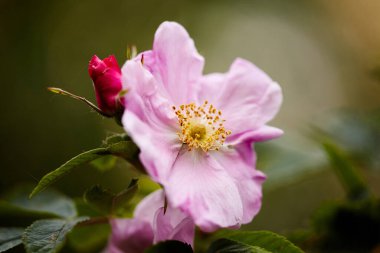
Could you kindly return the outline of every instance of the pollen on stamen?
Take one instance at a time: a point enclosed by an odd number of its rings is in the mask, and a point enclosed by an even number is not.
[[[210,150],[219,150],[223,145],[228,135],[230,135],[231,131],[225,129],[223,124],[226,120],[221,119],[222,112],[216,108],[206,100],[201,106],[198,106],[194,103],[180,105],[178,110],[176,106],[171,106],[177,116],[179,125],[181,129],[178,133],[180,141],[188,146],[188,151],[199,148],[206,152]]]

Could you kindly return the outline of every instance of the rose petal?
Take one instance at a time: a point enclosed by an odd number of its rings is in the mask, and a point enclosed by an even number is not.
[[[204,64],[204,59],[197,51],[192,40],[186,30],[180,25],[174,22],[163,22],[157,30],[155,36],[153,46],[153,50],[149,51],[143,53],[144,57],[144,66],[150,70],[160,85],[160,89],[164,96],[168,97],[174,105],[185,104],[193,101],[195,92],[194,93],[195,85],[201,77]]]
[[[114,55],[110,55],[110,56],[106,58],[103,60],[106,65],[110,68],[114,69],[114,70],[119,72],[121,75],[121,71],[118,63],[115,56]]]
[[[172,240],[176,240],[187,243],[193,247],[194,246],[195,226],[194,222],[190,217],[186,217],[176,226],[175,226],[173,231],[171,232],[170,237]]]
[[[243,214],[243,209],[238,189],[232,177],[213,159],[202,151],[193,151],[189,152],[186,150],[178,156],[167,181],[163,183],[170,203],[175,207],[179,208],[193,218],[195,222],[203,231],[210,232],[222,227],[231,227],[240,224]]]
[[[173,112],[169,107],[166,100],[156,94],[156,83],[152,75],[137,62],[133,61],[129,61],[123,67],[123,82],[130,90],[125,97],[128,104],[127,109],[124,113],[122,120],[123,125],[126,131],[131,134],[131,137],[141,149],[140,158],[148,173],[152,176],[155,181],[160,182],[171,168],[180,148],[181,144],[178,140],[177,131],[177,123]]]
[[[153,241],[153,231],[151,226],[148,222],[144,222],[137,219],[113,219],[111,221],[112,233],[109,240],[107,248],[104,252],[111,253],[126,253],[124,252],[133,253],[142,253],[148,247],[152,245]]]
[[[243,207],[243,217],[241,223],[244,224],[251,222],[254,217],[259,211],[261,207],[262,189],[262,184],[265,180],[265,176],[262,172],[255,170],[256,155],[250,142],[246,142],[238,145],[233,149],[224,149],[219,152],[213,152],[211,155],[228,173],[235,181],[238,188]]]
[[[140,201],[140,202],[136,207],[134,211],[134,217],[144,221],[146,221],[152,224],[157,210],[165,205],[165,198],[163,190],[158,190],[146,196],[143,200]]]
[[[169,206],[165,213],[163,207],[157,210],[153,224],[153,228],[155,236],[154,243],[161,241],[170,240],[176,240],[184,242],[193,246],[195,227],[194,223],[191,218],[186,216],[177,209],[170,208]],[[177,219],[173,216],[181,216],[181,219]]]
[[[124,127],[128,133],[133,133],[131,136],[134,141],[140,148],[140,159],[145,168],[154,181],[161,183],[167,176],[182,145],[178,141],[178,137],[175,131],[171,131],[166,128],[160,128],[159,126],[152,124],[148,124],[142,121],[134,114],[128,111],[123,114],[123,123]]]
[[[111,253],[142,253],[148,247],[161,241],[172,240],[178,240],[193,245],[195,226],[193,221],[186,215],[179,210],[172,208],[169,204],[167,207],[166,212],[164,212],[165,199],[164,190],[157,190],[144,198],[137,206],[134,212],[134,219],[113,219],[110,221],[112,228],[112,234],[109,239],[107,247],[104,252]]]
[[[171,105],[168,100],[160,96],[157,92],[157,83],[151,73],[144,68],[140,62],[131,61],[127,61],[122,68],[122,77],[123,85],[127,92],[125,97],[128,104],[128,110],[133,112],[144,121],[153,121],[154,124],[165,125],[171,125],[175,116],[171,109]]]
[[[271,80],[264,72],[248,61],[241,59],[237,59],[233,63],[227,73],[222,74],[221,73],[205,75],[202,82],[202,88],[199,93],[198,98],[198,103],[203,103],[204,100],[208,100],[218,109],[222,111],[222,118],[227,121],[224,124],[225,128],[232,131],[232,136],[244,132],[257,129],[272,119],[279,109],[282,101],[282,95],[280,86]]]
[[[265,125],[259,128],[254,130],[250,130],[233,135],[227,138],[226,143],[228,145],[235,145],[244,142],[248,141],[249,142],[258,142],[265,141],[280,137],[283,133],[284,132],[280,129],[273,127]]]
[[[118,101],[118,94],[122,89],[121,72],[115,57],[112,55],[102,60],[95,55],[94,55],[90,61],[88,68],[89,74],[93,82],[96,94],[96,97],[98,106],[102,111],[110,116],[113,116],[124,107],[124,100]]]

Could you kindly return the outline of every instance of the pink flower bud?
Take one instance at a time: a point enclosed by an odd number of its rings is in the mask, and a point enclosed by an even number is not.
[[[97,103],[100,110],[109,116],[115,116],[122,113],[124,109],[124,99],[121,97],[119,97],[119,93],[122,91],[121,72],[120,68],[114,55],[112,55],[102,60],[95,55],[91,58],[88,69],[89,74],[93,82],[96,94]]]

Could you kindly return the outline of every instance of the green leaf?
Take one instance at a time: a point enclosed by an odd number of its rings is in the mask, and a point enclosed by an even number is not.
[[[6,201],[0,200],[0,223],[4,226],[28,226],[34,221],[38,219],[49,218],[57,218],[60,217],[56,215],[45,211],[42,211],[30,210],[15,206]]]
[[[102,252],[106,244],[111,231],[110,225],[108,223],[104,224],[93,224],[90,226],[77,226],[69,233],[67,238],[68,243],[64,246],[73,250],[70,252]],[[66,252],[64,249],[61,251]]]
[[[267,253],[271,253],[259,247],[255,246],[248,245],[234,241],[226,239],[220,239],[214,242],[213,242],[208,251],[210,253],[218,252],[219,253]]]
[[[380,147],[378,144],[380,141],[380,108],[367,111],[351,109],[346,109],[338,110],[336,113],[328,114],[326,118],[322,119],[315,129],[319,137],[326,138],[326,137],[338,145],[350,158],[359,162],[362,168],[377,170],[380,164]]]
[[[32,199],[28,199],[28,195],[33,187],[27,185],[25,186],[15,188],[7,193],[0,202],[0,224],[8,226],[27,226],[37,219],[48,218],[73,217],[77,215],[75,205],[73,201],[64,195],[56,191],[50,189],[44,192]]]
[[[126,205],[130,203],[130,201],[134,196],[137,192],[138,188],[138,179],[132,179],[128,187],[127,188],[116,195],[113,200],[112,207],[113,210],[116,211],[120,209],[123,209]]]
[[[111,212],[114,197],[115,197],[114,193],[113,193],[99,185],[95,185],[85,192],[84,197],[85,201],[90,205],[102,212],[109,213]]]
[[[106,147],[111,146],[109,145],[114,144],[123,141],[129,141],[131,140],[129,136],[127,134],[123,133],[121,134],[116,134],[109,136],[104,140],[104,145],[102,146]]]
[[[346,190],[348,197],[353,200],[359,200],[369,196],[369,191],[363,179],[355,167],[351,164],[349,160],[337,146],[330,142],[326,141],[323,145],[324,148],[336,173],[341,181]]]
[[[131,141],[121,141],[110,145],[107,149],[107,151],[111,154],[121,157],[127,160],[128,161],[132,161],[136,159],[136,155],[137,155],[139,151],[137,146]]]
[[[42,212],[47,212],[56,215],[60,217],[72,217],[76,216],[76,210],[74,202],[69,198],[62,194],[54,190],[49,190],[32,199],[28,199],[28,194],[31,190],[29,186],[21,188],[16,189],[8,194],[6,198],[11,205],[27,210]]]
[[[110,155],[106,155],[92,161],[91,162],[90,164],[100,171],[103,172],[110,170],[114,167],[115,167],[117,161],[117,157]]]
[[[192,247],[189,245],[179,241],[171,240],[172,241],[167,241],[161,242],[146,250],[145,253],[169,253],[167,252],[174,253],[193,253]]]
[[[222,249],[219,245],[225,242],[225,246],[231,247],[231,245],[234,245],[233,242],[239,244],[243,246],[254,246],[247,249],[252,250],[257,250],[255,251],[235,251],[238,252],[247,252],[268,253],[266,252],[275,253],[302,253],[303,251],[290,242],[286,238],[282,236],[269,231],[225,231],[220,233],[217,237],[229,240],[227,241],[217,241],[213,243],[208,253],[221,252],[232,252],[230,251],[217,251]],[[238,248],[238,246],[233,246]]]
[[[128,45],[127,48],[126,53],[126,57],[128,60],[132,59],[136,57],[138,53],[137,49],[135,45]]]
[[[70,172],[75,168],[80,165],[87,163],[101,157],[103,155],[108,155],[107,148],[98,148],[88,151],[87,151],[78,155],[59,167],[59,168],[45,175],[34,189],[30,195],[30,198],[34,196],[45,189],[50,185],[54,183]]]
[[[45,189],[50,185],[54,183],[72,171],[72,170],[81,165],[92,161],[102,157],[106,155],[112,155],[116,156],[121,157],[133,163],[137,158],[138,150],[137,146],[131,141],[125,141],[125,140],[114,143],[110,140],[108,141],[113,144],[111,144],[105,147],[90,150],[78,155],[59,167],[59,168],[45,175],[34,189],[30,195],[30,198],[34,196]],[[117,139],[122,137],[118,137],[114,137]]]
[[[78,217],[78,218],[66,220],[62,219],[53,219],[39,220],[35,222],[26,229],[23,235],[22,239],[27,253],[52,253],[57,252],[60,250],[64,243],[67,233],[71,231],[75,225],[79,223],[88,219],[87,217]]]
[[[115,194],[99,185],[94,186],[85,192],[84,196],[85,202],[94,207],[98,210],[105,213],[110,214],[114,214],[123,209],[129,204],[131,199],[133,198],[137,191],[138,187],[137,183],[139,179],[132,179],[132,180],[127,188],[117,194]]]
[[[97,217],[102,216],[104,213],[94,209],[85,201],[84,197],[79,197],[74,199],[78,215],[76,216],[82,216]]]
[[[22,239],[21,239],[24,229],[22,228],[0,228],[0,252],[3,252],[8,250],[22,243]]]

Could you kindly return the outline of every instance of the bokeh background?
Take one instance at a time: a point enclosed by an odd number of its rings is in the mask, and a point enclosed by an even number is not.
[[[269,175],[264,188],[263,210],[248,228],[273,230],[281,233],[308,226],[310,215],[323,202],[344,199],[344,191],[336,176],[329,168],[327,159],[320,145],[310,133],[314,125],[326,128],[349,140],[350,145],[366,154],[371,153],[371,164],[361,170],[374,192],[380,193],[378,132],[373,127],[368,135],[367,125],[361,123],[365,115],[375,113],[380,103],[380,2],[376,0],[312,0],[230,1],[224,0],[204,1],[168,0],[164,1],[116,0],[66,0],[54,1],[0,0],[1,99],[0,140],[1,169],[0,193],[22,182],[36,183],[45,174],[80,152],[99,146],[102,140],[111,133],[124,131],[111,120],[104,119],[79,102],[47,92],[46,87],[56,86],[95,101],[92,83],[87,72],[88,61],[95,54],[102,58],[114,53],[121,66],[126,59],[126,45],[135,44],[140,51],[151,48],[154,32],[161,22],[167,20],[177,21],[186,27],[206,61],[205,73],[226,71],[235,57],[242,57],[254,62],[283,87],[284,102],[281,110],[272,125],[282,128],[286,133],[281,139],[258,145],[259,167]],[[89,166],[84,166],[58,183],[56,187],[71,197],[80,196],[85,189],[98,182],[112,189],[119,190],[126,186],[133,172],[122,161],[113,169],[102,173]]]

